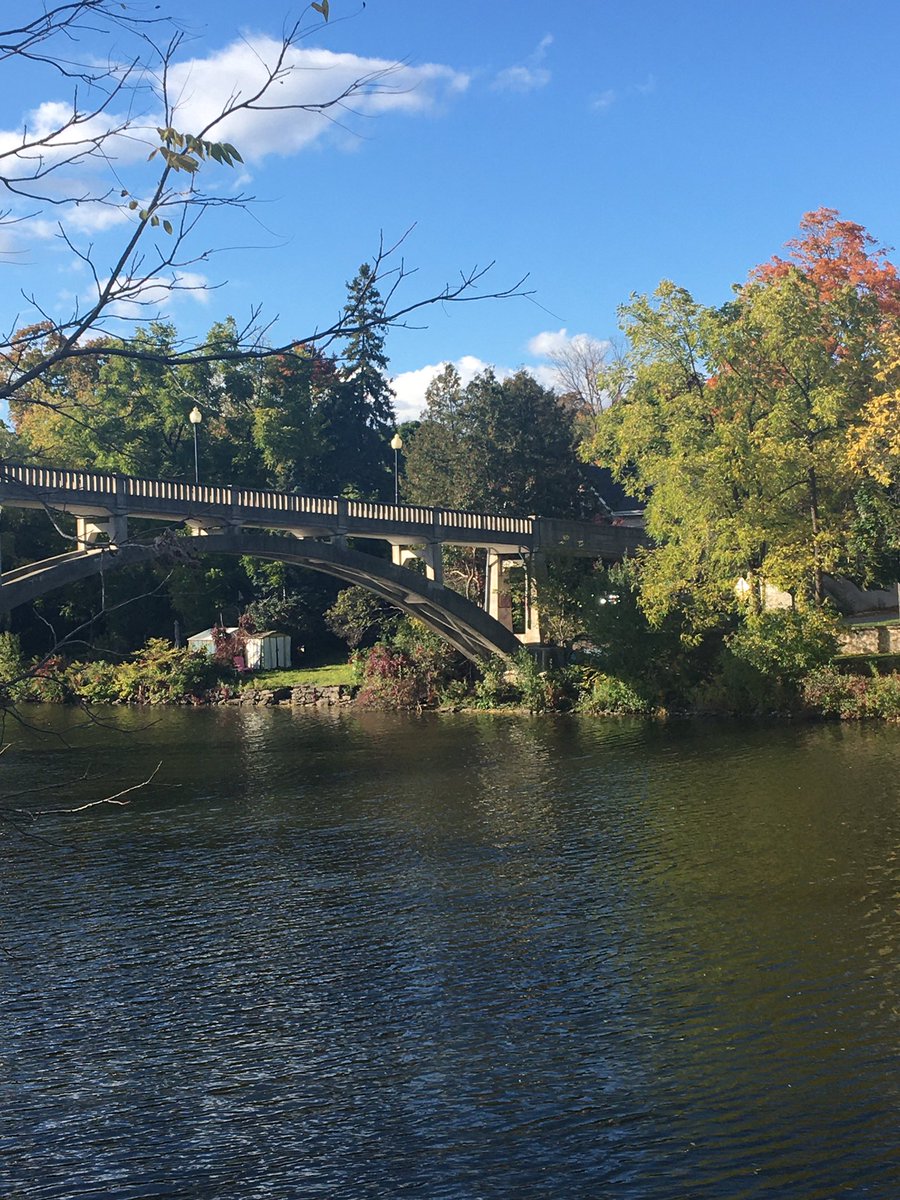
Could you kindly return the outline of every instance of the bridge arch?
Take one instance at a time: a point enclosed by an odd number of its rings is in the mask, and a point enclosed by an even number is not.
[[[255,557],[303,566],[363,587],[422,622],[475,663],[491,655],[512,656],[521,646],[515,635],[471,601],[409,569],[337,543],[235,530],[187,539],[159,538],[150,543],[127,543],[118,548],[92,547],[68,553],[5,573],[0,582],[0,611],[7,611],[64,585],[134,564],[157,560],[183,548],[186,556],[197,554],[222,554]]]

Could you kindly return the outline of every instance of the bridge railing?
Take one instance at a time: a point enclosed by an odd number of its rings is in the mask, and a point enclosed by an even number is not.
[[[532,518],[480,513],[415,505],[356,500],[222,485],[189,483],[163,479],[153,479],[101,472],[3,463],[0,481],[16,484],[39,493],[75,493],[86,501],[96,496],[105,506],[129,508],[129,501],[157,501],[180,506],[189,511],[205,506],[287,515],[344,518],[351,522],[368,521],[463,531],[493,530],[499,533],[531,537],[534,524]]]
[[[117,475],[110,473],[102,473],[59,468],[3,464],[2,475],[7,481],[40,490],[90,491],[104,494],[115,495]]]

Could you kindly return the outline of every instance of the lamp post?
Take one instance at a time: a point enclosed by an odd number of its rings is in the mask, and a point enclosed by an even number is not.
[[[395,501],[395,505],[399,503],[399,452],[402,448],[403,442],[399,434],[396,432],[391,440],[390,445],[394,452]]]
[[[202,420],[202,414],[196,404],[189,414],[189,420],[193,428],[194,453],[195,467],[195,483],[199,483],[198,433],[198,427]]]

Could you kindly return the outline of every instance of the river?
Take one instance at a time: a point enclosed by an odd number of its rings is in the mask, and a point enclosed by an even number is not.
[[[889,726],[684,724],[501,715],[399,716],[346,711],[108,710],[95,725],[69,709],[26,711],[44,732],[6,725],[13,748],[2,759],[6,795],[30,788],[34,807],[60,803],[40,786],[69,780],[66,802],[85,803],[159,773],[128,805],[42,819],[39,840],[2,838],[0,1105],[0,1194],[5,1198],[390,1198],[770,1198],[898,1197],[898,1143],[898,785],[900,730]]]

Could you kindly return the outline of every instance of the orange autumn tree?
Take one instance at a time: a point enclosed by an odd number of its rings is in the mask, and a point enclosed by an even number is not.
[[[837,210],[823,207],[804,215],[800,223],[801,236],[785,244],[790,253],[787,259],[777,255],[751,272],[750,280],[764,285],[798,271],[815,286],[824,302],[832,302],[846,287],[871,296],[885,319],[900,317],[900,277],[895,266],[887,257],[890,249],[881,245],[858,223],[841,219]]]

